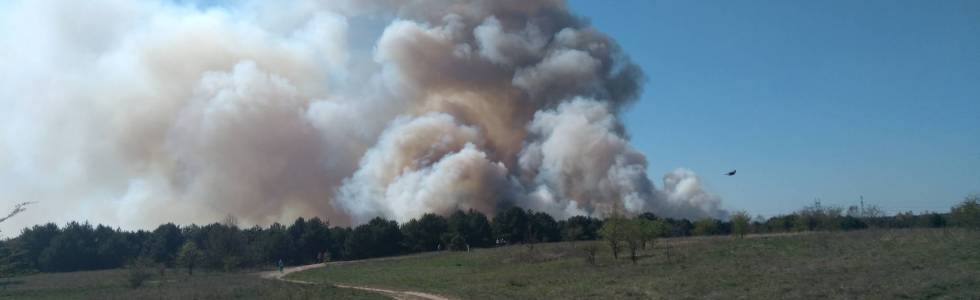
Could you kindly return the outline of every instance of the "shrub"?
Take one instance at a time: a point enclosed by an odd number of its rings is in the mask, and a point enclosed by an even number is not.
[[[951,220],[954,225],[967,228],[980,229],[980,198],[976,195],[970,195],[962,203],[952,208],[950,215]]]
[[[132,288],[139,288],[152,276],[153,262],[149,258],[141,257],[130,263],[127,267],[126,280],[128,285]]]

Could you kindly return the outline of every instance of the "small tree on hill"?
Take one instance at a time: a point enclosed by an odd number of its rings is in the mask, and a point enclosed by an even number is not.
[[[188,241],[183,244],[178,253],[177,261],[180,266],[187,267],[188,275],[192,275],[193,269],[199,260],[201,255],[200,251],[196,245],[192,241]]]
[[[631,263],[636,264],[638,259],[637,252],[643,245],[645,242],[644,227],[646,224],[644,223],[649,221],[645,219],[636,219],[632,220],[627,220],[622,227],[623,234],[622,235],[626,245],[630,252]]]
[[[626,219],[620,216],[613,216],[605,220],[605,221],[600,230],[600,236],[607,241],[612,251],[615,259],[617,258],[622,246],[622,242],[625,240],[625,236],[629,220]]]
[[[750,219],[749,215],[743,211],[734,213],[731,217],[732,229],[732,235],[737,238],[743,238],[747,231],[748,231]]]
[[[667,224],[662,220],[653,220],[646,218],[639,217],[633,222],[636,222],[638,227],[637,230],[639,231],[641,242],[641,248],[645,249],[647,243],[653,243],[658,238],[665,236],[667,233]]]

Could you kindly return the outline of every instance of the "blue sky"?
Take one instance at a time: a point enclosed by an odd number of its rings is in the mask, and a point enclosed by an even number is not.
[[[970,193],[980,193],[980,1],[660,1],[644,0],[612,1],[572,0],[572,10],[592,20],[593,25],[615,38],[649,77],[642,97],[624,116],[635,147],[649,156],[651,178],[658,182],[661,175],[676,167],[687,167],[699,173],[711,190],[723,197],[727,207],[767,215],[791,212],[820,198],[823,204],[842,205],[856,204],[860,195],[891,213],[899,211],[944,211]],[[731,168],[740,171],[733,178],[720,175]]]

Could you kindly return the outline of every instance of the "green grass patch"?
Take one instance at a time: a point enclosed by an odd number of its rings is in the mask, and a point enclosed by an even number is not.
[[[139,288],[130,288],[127,282],[127,270],[113,270],[42,274],[0,279],[0,299],[390,299],[381,295],[364,291],[336,288],[326,285],[304,285],[260,278],[255,273],[196,273],[192,277],[170,269],[161,277],[157,272]]]
[[[426,292],[464,299],[567,299],[600,298],[606,299],[671,298],[851,298],[891,299],[898,298],[980,298],[980,231],[915,229],[911,230],[876,230],[834,233],[818,233],[784,236],[762,236],[737,240],[725,237],[671,239],[643,250],[638,265],[632,265],[626,256],[614,259],[605,244],[601,245],[596,266],[589,265],[580,249],[586,242],[539,244],[532,251],[523,246],[412,256],[400,259],[357,262],[292,274],[289,278],[324,283],[337,283]]]

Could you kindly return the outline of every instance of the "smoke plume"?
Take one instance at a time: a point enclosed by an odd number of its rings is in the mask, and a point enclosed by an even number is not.
[[[0,7],[0,202],[40,201],[38,207],[3,225],[9,231],[32,223],[81,219],[140,228],[166,222],[210,222],[231,213],[246,223],[263,224],[316,214],[340,225],[361,223],[377,215],[404,221],[427,212],[447,213],[457,209],[474,209],[490,214],[513,205],[565,216],[580,214],[599,216],[648,211],[672,217],[724,217],[719,198],[705,191],[694,173],[681,168],[665,176],[662,190],[647,177],[647,158],[631,147],[617,115],[640,94],[642,73],[612,39],[572,13],[560,0],[449,1],[248,1],[205,5],[175,1],[7,1]]]

